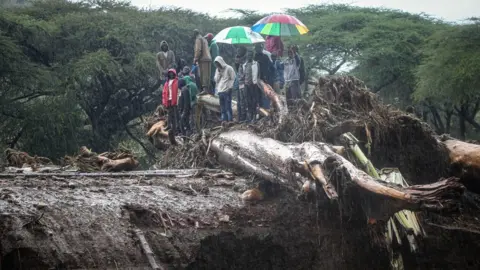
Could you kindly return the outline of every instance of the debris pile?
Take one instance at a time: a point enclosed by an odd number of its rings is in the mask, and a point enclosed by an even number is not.
[[[138,167],[139,163],[132,154],[128,151],[123,150],[116,152],[106,152],[99,154],[93,152],[85,146],[82,146],[79,151],[78,155],[74,157],[69,156],[65,156],[62,163],[67,166],[70,166],[81,172],[108,171],[108,172],[131,171]]]

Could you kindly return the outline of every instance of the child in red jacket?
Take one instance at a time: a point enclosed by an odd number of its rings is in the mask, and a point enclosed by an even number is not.
[[[173,133],[177,132],[177,115],[178,93],[178,81],[177,74],[175,69],[169,69],[167,75],[167,80],[164,85],[162,96],[162,103],[165,108],[167,108],[168,114],[167,126],[167,130],[172,130]]]

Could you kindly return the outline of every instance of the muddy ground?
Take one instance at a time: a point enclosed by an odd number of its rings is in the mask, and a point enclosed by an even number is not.
[[[99,179],[87,178],[76,179],[59,177],[51,178],[34,178],[19,176],[13,179],[0,179],[0,192],[1,269],[73,269],[77,268],[98,269],[116,269],[149,268],[149,264],[133,231],[136,227],[142,230],[155,255],[157,261],[166,269],[286,269],[358,269],[371,261],[372,255],[383,251],[365,241],[367,235],[345,233],[349,225],[340,223],[337,217],[331,215],[331,211],[319,212],[311,205],[298,201],[295,195],[280,191],[278,196],[253,205],[245,205],[238,197],[240,191],[245,190],[247,181],[239,177],[234,180],[191,178],[135,178],[123,179],[103,178]],[[388,263],[387,256],[382,256],[371,268],[383,270]],[[353,249],[345,247],[352,244],[363,248]],[[333,222],[320,222],[330,218]]]
[[[389,265],[387,252],[381,244],[373,241],[379,235],[372,235],[373,230],[362,220],[347,220],[340,218],[338,206],[323,201],[319,211],[310,203],[300,201],[295,194],[280,190],[262,202],[254,204],[245,204],[237,197],[250,183],[250,179],[238,178],[234,180],[203,178],[156,178],[140,177],[119,179],[115,178],[77,178],[55,177],[35,178],[18,176],[12,179],[0,179],[0,199],[1,269],[151,269],[148,261],[133,230],[138,228],[143,232],[155,255],[156,262],[166,269],[366,269],[387,269]],[[426,241],[424,250],[434,250],[408,260],[409,269],[446,269],[446,262],[450,269],[474,269],[479,259],[473,254],[479,242],[475,236],[450,232],[427,226],[427,231],[432,235],[443,233]],[[450,237],[462,237],[458,243],[448,243]],[[467,251],[459,254],[464,247]]]

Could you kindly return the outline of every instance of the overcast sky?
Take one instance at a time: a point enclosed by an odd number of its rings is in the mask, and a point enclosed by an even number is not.
[[[456,21],[475,16],[480,17],[480,0],[318,0],[314,1],[310,0],[235,0],[191,0],[189,1],[174,1],[178,3],[173,5],[191,9],[196,11],[208,13],[212,15],[224,17],[233,15],[224,11],[230,8],[236,8],[258,10],[262,12],[279,12],[284,8],[297,8],[312,4],[339,3],[346,3],[359,6],[376,7],[383,7],[403,10],[414,13],[419,13],[423,12],[448,21]],[[172,5],[167,3],[173,2],[173,1],[137,0],[131,0],[132,4],[141,7],[149,7],[156,8],[163,5]]]

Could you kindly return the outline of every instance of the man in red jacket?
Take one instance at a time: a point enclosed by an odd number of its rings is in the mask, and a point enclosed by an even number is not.
[[[168,122],[167,130],[172,130],[173,133],[177,132],[177,115],[178,93],[178,80],[177,75],[175,69],[169,69],[167,75],[167,81],[165,82],[162,94],[162,103],[164,107],[168,109],[168,117],[167,124]]]

